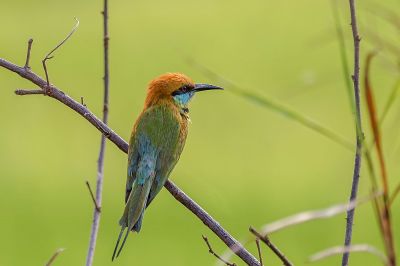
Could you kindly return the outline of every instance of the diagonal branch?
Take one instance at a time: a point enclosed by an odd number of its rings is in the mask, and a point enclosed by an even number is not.
[[[0,58],[0,66],[18,74],[25,79],[30,81],[44,90],[46,95],[59,101],[78,113],[101,132],[121,150],[127,154],[128,148],[128,143],[126,142],[110,128],[99,119],[85,106],[76,101],[61,91],[55,86],[51,84],[47,87],[47,82],[36,74],[12,63]],[[208,227],[239,257],[247,264],[253,266],[258,266],[260,265],[259,261],[234,238],[212,217],[194,201],[188,196],[171,181],[167,181],[165,187],[174,197],[193,213]]]

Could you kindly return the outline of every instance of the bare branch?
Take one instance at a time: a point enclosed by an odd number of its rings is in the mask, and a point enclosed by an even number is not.
[[[278,248],[272,243],[267,235],[262,235],[255,230],[255,229],[251,227],[250,226],[249,231],[253,234],[270,248],[279,258],[283,263],[286,266],[293,266],[293,265]]]
[[[29,63],[30,61],[31,48],[32,46],[33,40],[31,37],[28,41],[28,45],[27,52],[26,60],[24,68],[26,69],[30,69]]]
[[[48,53],[42,61],[42,64],[45,72],[47,84],[47,86],[50,86],[48,73],[46,65],[46,61],[53,58],[52,54],[68,40],[77,29],[79,25],[79,20],[76,18],[75,17],[76,23],[75,25],[69,34],[54,48]]]
[[[89,110],[86,106],[84,106],[70,97],[53,85],[48,86],[46,81],[33,72],[25,69],[0,58],[0,66],[1,66],[13,72],[30,81],[45,90],[46,95],[59,101],[78,113],[83,117],[101,132],[121,150],[127,154],[128,148],[128,143],[126,142],[110,128],[106,125],[92,113]],[[229,248],[233,249],[234,253],[249,265],[254,266],[254,265],[259,266],[260,264],[256,258],[248,251],[234,238],[212,217],[194,201],[188,196],[171,181],[167,181],[164,186],[173,196],[195,215],[221,239]]]
[[[46,266],[50,266],[53,263],[60,253],[61,253],[66,249],[62,248],[60,248],[55,251],[55,252],[46,264]]]
[[[349,201],[353,201],[357,199],[358,186],[361,166],[361,162],[362,146],[364,136],[362,128],[361,117],[360,99],[359,80],[359,73],[360,63],[359,61],[360,39],[357,26],[356,15],[355,0],[349,0],[351,19],[351,25],[353,37],[354,47],[354,67],[352,76],[355,102],[356,132],[356,144],[353,174],[351,192]],[[350,246],[352,237],[354,215],[355,209],[351,209],[347,211],[346,226],[345,238],[344,243],[345,246]],[[349,252],[344,252],[342,259],[342,266],[347,266],[349,258]]]
[[[86,184],[88,188],[90,195],[94,204],[95,208],[97,212],[101,212],[101,208],[96,201],[96,199],[90,185],[89,181],[86,181]]]
[[[99,226],[100,220],[100,208],[102,200],[102,193],[104,174],[104,157],[106,141],[106,136],[103,134],[101,138],[99,154],[98,158],[96,188],[96,196],[95,200],[92,192],[92,195],[95,205],[91,230],[91,233],[86,264],[86,266],[90,266],[93,264],[94,254]],[[102,13],[103,15],[103,30],[104,40],[103,44],[104,48],[104,78],[103,76],[104,84],[103,113],[103,117],[102,121],[106,126],[108,122],[108,114],[109,92],[109,59],[108,39],[109,41],[108,32],[108,0],[104,0],[104,5]],[[83,105],[83,98],[81,98],[81,102]]]
[[[44,96],[45,92],[42,90],[31,90],[21,89],[17,89],[16,91],[15,89],[15,94],[18,95],[22,96],[26,95],[30,95],[43,94]]]
[[[203,235],[202,234],[203,239],[208,247],[209,251],[209,253],[215,256],[215,257],[226,265],[229,266],[236,266],[236,264],[235,263],[231,263],[225,260],[215,252],[213,250],[209,242],[207,237]]]
[[[358,245],[353,245],[345,247],[346,246],[336,246],[319,252],[310,256],[309,261],[311,262],[315,262],[335,255],[352,252],[366,252],[374,255],[381,259],[384,264],[388,266],[388,262],[386,256],[381,252],[374,247],[366,244],[356,244]]]

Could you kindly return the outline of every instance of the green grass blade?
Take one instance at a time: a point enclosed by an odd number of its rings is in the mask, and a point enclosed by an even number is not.
[[[340,24],[339,11],[337,0],[331,0],[332,12],[335,25],[336,32],[339,46],[340,57],[341,61],[343,77],[346,87],[346,89],[350,103],[351,110],[354,118],[355,120],[355,104],[353,94],[353,89],[352,82],[350,76],[350,70],[349,65],[347,60],[348,56],[346,51],[345,40],[342,28]]]
[[[400,86],[400,79],[398,79],[393,87],[391,92],[384,107],[382,114],[379,120],[381,126],[386,117],[388,112],[393,105],[394,101],[398,95],[399,90]]]

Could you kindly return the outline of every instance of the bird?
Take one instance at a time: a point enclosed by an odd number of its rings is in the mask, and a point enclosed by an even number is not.
[[[188,131],[188,125],[190,121],[188,104],[197,92],[212,90],[224,90],[220,87],[201,83],[195,83],[188,77],[180,73],[168,73],[160,76],[151,81],[148,86],[144,107],[133,127],[128,150],[128,161],[124,211],[119,223],[121,228],[112,257],[112,261],[119,256],[124,246],[130,231],[140,233],[145,210],[160,191],[169,177],[180,156],[185,144]],[[116,254],[122,235],[126,229],[125,236],[119,249]]]

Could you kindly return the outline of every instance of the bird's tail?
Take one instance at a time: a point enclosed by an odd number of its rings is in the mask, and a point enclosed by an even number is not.
[[[115,248],[113,252],[112,259],[113,262],[114,258],[119,256],[120,252],[121,252],[127,238],[129,231],[128,229],[125,236],[125,237],[121,246],[117,254],[116,251],[117,251],[123,232],[125,231],[126,227],[121,227],[121,230],[119,234]]]
[[[120,220],[121,230],[119,234],[115,248],[113,253],[112,260],[119,256],[124,246],[130,231],[134,231],[139,232],[141,228],[142,221],[146,204],[150,191],[152,180],[148,180],[148,181],[141,185],[135,184],[130,194],[127,202],[125,208],[123,216]],[[119,249],[118,248],[120,241],[125,230],[126,230],[125,236]]]

